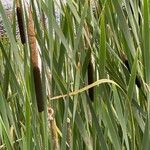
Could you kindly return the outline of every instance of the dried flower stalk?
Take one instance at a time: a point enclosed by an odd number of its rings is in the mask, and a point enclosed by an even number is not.
[[[50,126],[50,131],[52,135],[53,150],[59,150],[59,142],[58,138],[57,129],[56,123],[54,117],[54,111],[50,106],[48,109],[48,118]]]
[[[71,129],[70,120],[71,119],[67,118],[67,140],[68,148],[71,149],[71,144],[72,134]]]
[[[41,112],[44,110],[44,102],[42,93],[42,89],[41,74],[39,65],[38,56],[39,58],[39,53],[37,48],[36,39],[35,33],[33,20],[32,15],[31,9],[29,9],[29,13],[28,26],[28,35],[29,43],[31,51],[31,62],[33,70],[34,83],[35,87],[36,99],[37,101],[38,111]]]

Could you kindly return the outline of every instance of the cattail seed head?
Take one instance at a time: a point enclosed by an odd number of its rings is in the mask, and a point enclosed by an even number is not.
[[[34,81],[35,89],[37,104],[39,113],[40,111],[41,113],[44,109],[44,105],[42,91],[42,87],[41,76],[40,78],[41,75],[39,67],[33,67],[33,73]]]
[[[131,72],[128,60],[126,59],[125,58],[124,63],[127,68],[129,72]]]
[[[136,74],[136,77],[135,82],[138,88],[141,88],[141,84],[142,84],[141,80]],[[124,62],[125,65],[130,73],[131,73],[131,71],[128,60],[126,59]]]
[[[88,85],[93,83],[94,81],[94,76],[93,78],[94,72],[93,64],[90,58],[88,66]],[[89,95],[91,101],[94,101],[94,88],[90,88],[88,91]]]
[[[39,59],[38,61],[39,55],[39,54],[36,42],[36,38],[35,33],[33,20],[32,15],[31,9],[29,9],[29,13],[28,26],[28,37],[31,53],[31,62],[33,70],[34,83],[36,96],[37,104],[39,113],[40,111],[41,113],[44,109],[44,103],[42,91],[42,87],[41,74],[39,64]]]
[[[18,23],[20,35],[21,40],[22,44],[25,44],[26,43],[26,39],[25,34],[23,20],[23,14],[22,10],[20,6],[20,1],[18,0],[16,0],[16,10]]]

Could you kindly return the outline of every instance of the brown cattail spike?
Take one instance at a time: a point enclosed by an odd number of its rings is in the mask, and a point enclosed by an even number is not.
[[[29,10],[29,14],[28,27],[28,36],[31,52],[31,62],[33,70],[34,83],[35,87],[36,99],[37,101],[38,111],[41,112],[44,110],[44,103],[42,91],[42,86],[41,75],[40,70],[39,63],[38,59],[39,55],[36,43],[36,39],[35,34],[34,25],[33,21],[32,14],[31,10]]]
[[[93,65],[91,59],[92,58],[90,58],[88,66],[88,85],[93,83],[94,81],[93,75],[94,73]],[[89,95],[91,101],[94,101],[94,88],[90,88],[88,91]]]
[[[139,77],[139,76],[136,75],[136,77],[135,82],[138,88],[141,88],[141,83],[142,85],[141,80]],[[131,72],[131,71],[129,63],[127,59],[126,60],[125,58],[124,63],[127,68],[129,72],[130,74]]]
[[[39,67],[33,67],[33,71],[34,83],[35,87],[36,97],[38,109],[39,112],[42,112],[44,109],[43,97],[42,92],[42,84],[40,76],[41,74],[40,75],[40,71]]]
[[[19,29],[21,40],[22,44],[25,44],[26,43],[26,39],[24,29],[23,18],[23,14],[22,10],[20,6],[20,1],[18,0],[16,0],[16,7],[17,17]]]

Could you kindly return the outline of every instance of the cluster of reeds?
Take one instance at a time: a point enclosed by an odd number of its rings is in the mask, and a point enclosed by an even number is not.
[[[31,66],[33,73],[34,82],[36,97],[38,109],[39,112],[42,112],[44,109],[44,104],[42,92],[41,74],[39,60],[39,51],[37,47],[37,42],[35,32],[34,24],[32,14],[31,8],[29,8],[28,27],[27,26],[28,32],[27,31],[28,36],[29,46],[30,48]],[[23,10],[21,6],[20,0],[16,0],[16,10],[18,23],[20,35],[21,40],[22,44],[24,44],[26,43],[26,39],[25,30],[23,19]]]
[[[49,127],[51,135],[53,147],[54,150],[59,150],[60,148],[58,133],[58,128],[56,124],[54,112],[55,111],[51,108],[53,107],[48,107],[48,115]],[[69,117],[68,119],[67,117],[67,140],[66,142],[69,149],[71,148],[72,136],[70,121]]]
[[[150,106],[150,38],[149,23],[150,17],[149,0],[129,0],[125,1],[117,0],[106,1],[82,0],[66,0],[55,1],[51,0],[43,1],[29,1],[30,8],[26,8],[24,0],[16,0],[16,9],[13,9],[13,13],[17,15],[18,26],[20,33],[20,39],[15,39],[16,17],[12,18],[11,24],[0,0],[0,13],[7,37],[6,42],[0,40],[0,149],[20,150],[33,149],[39,150],[43,149],[47,150],[52,149],[88,149],[86,150],[99,149],[105,150],[112,149],[118,150],[125,149],[129,150],[144,149],[150,149],[149,139],[149,135],[150,128],[149,124],[150,120],[149,114]],[[40,57],[42,60],[42,72],[39,61]],[[92,103],[88,100],[91,99]]]

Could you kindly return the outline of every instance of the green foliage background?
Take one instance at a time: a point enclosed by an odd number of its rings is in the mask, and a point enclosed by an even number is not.
[[[5,14],[2,4],[0,3],[0,12],[7,35],[6,39],[0,38],[0,149],[17,150],[21,149],[25,150],[54,149],[81,149],[86,149],[105,150],[110,149],[119,150],[123,149],[132,150],[141,149],[146,150],[150,149],[150,50],[150,1],[148,0],[83,0],[68,0],[64,1],[46,0],[31,1],[37,41],[39,46],[42,65],[42,79],[43,95],[45,103],[45,111],[40,114],[37,110],[36,98],[32,74],[30,64],[30,51],[28,43],[22,45],[19,39],[16,38],[15,30],[16,28],[16,19],[15,6],[13,10],[13,20],[10,21]],[[52,136],[52,129],[49,125],[49,116],[47,110],[48,107],[52,107],[54,111],[54,117],[57,126],[58,140]],[[88,72],[89,62],[94,67],[89,71],[93,75],[94,97],[94,102],[91,102],[88,93]],[[21,7],[23,11],[25,31],[27,30],[28,16],[28,9],[25,9],[24,1],[21,1]],[[46,27],[40,18],[44,14],[46,18]],[[59,99],[55,98],[51,100],[52,97],[67,94],[67,96]],[[74,96],[70,96],[69,92],[77,91]],[[86,87],[82,92],[78,93],[78,89]],[[69,117],[71,124],[66,123]],[[37,6],[39,12],[35,11],[35,6]],[[59,146],[55,147],[55,139]],[[69,127],[71,134],[67,135]],[[68,136],[70,136],[70,143],[68,143]],[[106,79],[104,84],[102,79]]]

